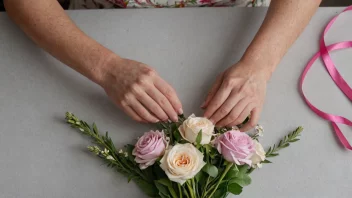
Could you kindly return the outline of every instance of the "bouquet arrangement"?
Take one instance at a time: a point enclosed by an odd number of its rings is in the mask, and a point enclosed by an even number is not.
[[[251,135],[241,132],[237,128],[216,128],[207,118],[192,115],[186,119],[183,115],[179,117],[179,122],[163,122],[157,124],[157,130],[151,130],[138,139],[135,145],[126,145],[124,149],[116,149],[108,133],[100,134],[98,128],[93,122],[92,126],[79,119],[72,113],[66,113],[66,120],[73,127],[79,129],[82,133],[91,137],[94,141],[95,145],[87,147],[90,151],[104,160],[108,167],[114,168],[128,178],[128,182],[133,180],[148,197],[174,198],[225,198],[230,194],[239,195],[244,187],[251,183],[250,173],[257,168],[261,167],[263,163],[271,163],[267,158],[277,156],[280,149],[287,147],[292,143],[298,141],[298,137],[303,130],[301,126],[283,138],[280,143],[271,147],[265,152],[258,139],[262,134],[264,129],[260,126],[256,127],[256,133]]]

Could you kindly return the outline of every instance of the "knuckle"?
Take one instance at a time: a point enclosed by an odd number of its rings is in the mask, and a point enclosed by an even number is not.
[[[143,75],[141,76],[137,79],[136,85],[137,84],[140,86],[146,85],[148,82],[148,77]]]
[[[141,87],[136,83],[135,83],[131,85],[130,88],[130,93],[134,95],[140,95],[141,91]]]
[[[136,83],[134,83],[130,85],[130,91],[135,92],[139,89],[139,85]]]
[[[226,115],[230,112],[228,111],[230,110],[223,108],[219,110],[219,113],[222,115]]]
[[[167,105],[168,101],[165,99],[160,99],[158,103],[160,106],[165,107]]]
[[[216,110],[215,108],[217,108],[222,104],[216,101],[214,102],[213,102],[209,105]]]
[[[231,121],[233,121],[237,119],[238,118],[238,114],[232,114],[228,116],[228,119]]]
[[[164,93],[165,97],[170,98],[173,96],[173,90],[169,88],[167,89],[166,89]]]
[[[126,106],[127,108],[128,104],[127,100],[124,99],[120,101],[120,103],[121,107],[125,108]]]
[[[120,101],[122,105],[123,103],[125,106],[129,106],[129,104],[132,98],[133,97],[131,93],[125,93],[122,97]]]
[[[143,72],[145,77],[152,77],[156,75],[156,71],[154,69],[147,67],[146,67]]]
[[[226,78],[228,79],[225,79],[223,83],[225,88],[233,87],[235,83],[234,80],[235,82],[235,80],[231,78]]]

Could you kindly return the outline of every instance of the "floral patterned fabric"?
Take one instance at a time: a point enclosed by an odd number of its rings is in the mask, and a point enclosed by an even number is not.
[[[271,0],[70,0],[69,9],[88,9],[121,8],[172,8],[195,7],[225,7],[234,6],[249,7],[268,6]]]

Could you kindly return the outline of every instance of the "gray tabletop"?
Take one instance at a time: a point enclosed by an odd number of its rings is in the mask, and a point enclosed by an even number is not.
[[[67,197],[88,198],[144,197],[134,184],[128,184],[126,179],[102,165],[101,161],[87,152],[84,148],[91,142],[64,124],[64,113],[69,110],[90,122],[96,121],[102,130],[109,130],[117,146],[133,142],[135,138],[151,127],[146,125],[138,125],[123,114],[109,102],[102,89],[59,62],[37,47],[2,13],[0,17],[0,198],[63,198]],[[173,9],[74,11],[69,13],[73,20],[89,35],[122,56],[138,60],[153,66],[177,91],[187,114],[194,113],[200,115],[201,111],[199,107],[215,76],[240,58],[259,27],[266,13],[266,9],[221,8],[201,9]],[[251,186],[245,188],[241,197],[246,198],[268,197],[277,198],[328,198],[335,197],[346,198],[352,196],[352,153],[343,149],[338,143],[329,124],[318,117],[310,111],[302,100],[297,90],[299,76],[307,61],[318,50],[318,37],[327,20],[343,8],[322,8],[317,13],[302,35],[285,56],[269,83],[266,101],[260,123],[265,127],[265,135],[261,142],[268,147],[299,125],[305,126],[305,130],[301,141],[281,152],[274,162],[253,173]],[[305,86],[305,92],[314,104],[326,111],[352,117],[351,104],[335,86],[319,60],[308,76]],[[350,24],[352,13],[347,13],[337,21],[327,39],[328,43],[351,39],[352,31]],[[352,82],[351,49],[333,53],[332,58],[347,81]],[[352,141],[352,134],[350,128],[342,127],[348,138]]]

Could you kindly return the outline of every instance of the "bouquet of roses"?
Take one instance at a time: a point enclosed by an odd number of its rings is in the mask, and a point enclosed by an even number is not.
[[[266,153],[257,138],[262,135],[263,128],[258,125],[255,134],[249,135],[240,131],[236,128],[216,128],[207,118],[191,116],[186,119],[183,115],[179,117],[179,122],[166,122],[158,123],[158,129],[147,132],[139,138],[135,145],[126,145],[124,149],[117,150],[107,132],[103,135],[100,134],[95,124],[89,125],[71,113],[66,113],[66,120],[72,127],[77,128],[84,134],[90,136],[96,145],[87,147],[90,151],[104,160],[108,167],[112,167],[127,177],[129,181],[133,180],[148,197],[174,198],[226,198],[229,193],[236,195],[241,193],[243,187],[251,183],[250,173],[257,168],[261,167],[263,163],[271,163],[267,158],[277,156],[280,149],[287,147],[291,143],[298,141],[298,137],[303,129],[300,127],[283,138],[278,145],[271,146]]]

